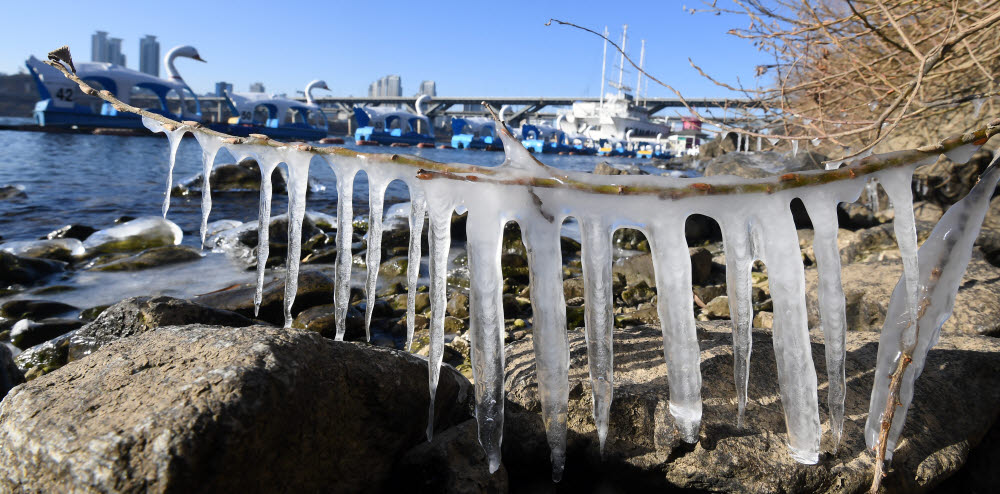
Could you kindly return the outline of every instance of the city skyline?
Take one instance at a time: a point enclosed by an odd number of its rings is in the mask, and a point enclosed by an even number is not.
[[[160,45],[156,40],[156,36],[152,35],[147,35],[139,40],[139,68],[140,72],[146,73],[154,76],[159,77],[160,57]]]

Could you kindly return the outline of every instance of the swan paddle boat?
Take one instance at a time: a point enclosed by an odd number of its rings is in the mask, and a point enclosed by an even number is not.
[[[275,139],[284,140],[315,141],[325,138],[328,134],[328,121],[320,106],[316,103],[311,92],[316,89],[330,90],[323,80],[314,80],[305,87],[306,102],[280,97],[265,93],[225,93],[225,97],[230,110],[234,115],[227,123],[209,124],[210,128],[236,136],[245,137],[251,134],[262,134]]]
[[[485,117],[468,117],[464,118],[452,117],[452,147],[456,149],[476,149],[503,150],[502,142],[497,134],[496,123],[493,119]]]
[[[163,63],[169,78],[163,79],[115,64],[98,62],[76,63],[77,75],[96,89],[110,91],[115,97],[124,102],[176,120],[201,120],[201,106],[196,96],[180,75],[174,64],[176,58],[188,58],[203,62],[196,49],[190,46],[178,46],[169,51],[164,58]],[[130,113],[118,113],[109,103],[82,93],[77,86],[56,69],[32,56],[25,63],[36,84],[41,100],[37,102],[34,111],[34,119],[39,126],[70,127],[143,128],[140,116]]]
[[[556,127],[539,124],[523,124],[521,128],[521,142],[530,152],[537,153],[568,153],[576,150],[569,142],[567,135],[564,131]]]
[[[354,136],[357,143],[374,142],[383,145],[408,145],[433,144],[435,140],[431,123],[428,117],[424,115],[421,109],[422,104],[430,100],[429,96],[423,95],[415,102],[416,114],[403,111],[393,108],[369,107],[353,107],[358,126]]]

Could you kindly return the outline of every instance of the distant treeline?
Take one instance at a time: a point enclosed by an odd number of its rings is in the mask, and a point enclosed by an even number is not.
[[[0,75],[0,116],[31,117],[34,106],[39,99],[36,85],[29,74]]]

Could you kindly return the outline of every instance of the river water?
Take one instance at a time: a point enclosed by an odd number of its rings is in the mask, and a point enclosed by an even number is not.
[[[0,200],[0,237],[5,241],[37,239],[64,225],[79,224],[101,229],[111,227],[119,217],[160,216],[168,165],[168,146],[165,136],[130,137],[10,131],[0,131],[0,185],[17,185],[28,195],[26,199]],[[73,290],[46,294],[44,298],[66,302],[81,308],[111,303],[130,296],[164,294],[184,298],[251,280],[253,275],[221,253],[209,253],[199,262],[129,273],[103,273],[77,272],[49,283],[72,286]],[[493,166],[503,162],[503,152],[442,149],[363,147],[366,152],[411,153],[431,160]],[[307,210],[335,214],[337,200],[335,175],[321,158],[314,158],[310,171],[313,191],[307,201]],[[258,194],[254,192],[214,193],[210,220],[231,219],[246,222],[257,218]],[[172,197],[168,219],[178,224],[184,233],[183,243],[197,247],[201,202],[199,195],[176,196]],[[566,170],[589,171],[602,160],[617,165],[639,164],[635,158],[608,158],[592,156],[539,155],[539,159],[549,165]],[[201,171],[201,151],[193,137],[187,136],[180,146],[174,176],[175,183],[196,175]],[[363,172],[355,179],[354,210],[356,215],[366,215],[368,210],[367,183]],[[406,185],[396,181],[391,184],[386,194],[386,211],[392,211],[391,205],[409,200]],[[275,193],[271,214],[281,214],[287,208],[285,195]],[[216,165],[234,162],[224,149],[216,159]],[[663,170],[640,163],[640,168],[653,174],[662,174]],[[28,290],[14,297],[34,297]]]

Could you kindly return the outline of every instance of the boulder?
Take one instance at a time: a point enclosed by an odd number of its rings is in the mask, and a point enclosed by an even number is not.
[[[841,273],[847,305],[846,309],[848,329],[856,331],[880,331],[883,325],[891,294],[902,274],[902,263],[898,258],[879,261],[861,262],[844,265]],[[997,268],[984,260],[980,252],[974,251],[955,300],[955,306],[951,316],[942,328],[942,333],[976,334],[991,336],[1000,336],[1000,272]],[[818,271],[814,268],[805,269],[807,308],[811,327],[819,323],[819,313],[816,289],[818,281]]]
[[[247,159],[235,164],[223,164],[215,166],[210,175],[210,183],[213,193],[228,192],[242,192],[259,191],[261,182],[261,172],[257,161],[253,159]],[[203,174],[199,174],[194,177],[179,183],[173,188],[174,194],[187,195],[193,194],[200,195],[203,182]],[[272,174],[272,189],[275,193],[284,194],[286,190],[285,182],[282,173],[276,170]]]
[[[168,296],[132,297],[117,303],[104,310],[93,320],[78,330],[70,339],[69,360],[77,360],[116,340],[140,334],[158,327],[191,324],[201,324],[232,327],[243,327],[253,324],[250,319],[234,312],[212,308],[186,300],[173,298]]]
[[[49,239],[66,238],[76,239],[82,241],[97,231],[97,230],[89,226],[74,224],[70,224],[48,233],[45,238]]]
[[[258,315],[254,316],[254,302],[255,284],[240,285],[234,288],[197,296],[191,301],[206,306],[235,312],[249,318],[256,318],[277,325],[284,324],[283,303],[285,284],[283,276],[268,283],[263,287],[262,300]],[[293,317],[305,309],[330,302],[333,296],[334,286],[333,280],[322,272],[313,270],[302,270],[299,274],[296,296],[292,309]]]
[[[292,323],[292,327],[316,332],[327,338],[336,338],[336,316],[334,304],[324,304],[304,310],[297,315]],[[366,337],[365,326],[365,312],[354,305],[349,305],[347,311],[345,319],[345,332],[344,339],[348,341],[365,341]]]
[[[382,491],[392,477],[393,466],[404,453],[424,442],[428,404],[426,362],[403,352],[347,342],[334,342],[308,331],[257,326],[238,328],[193,325],[158,328],[108,345],[88,357],[15,389],[0,406],[0,490],[63,492],[90,491],[139,492],[255,492]],[[435,430],[443,431],[470,418],[472,386],[452,368],[444,367],[436,397]]]
[[[715,158],[732,152],[736,150],[737,140],[737,135],[733,133],[728,133],[723,137],[717,137],[700,146],[699,157],[704,160]]]
[[[846,421],[841,445],[835,450],[826,433],[818,465],[800,465],[789,456],[770,332],[754,331],[745,428],[737,428],[730,327],[728,321],[698,323],[704,408],[699,443],[692,445],[682,443],[669,410],[669,391],[662,351],[662,334],[658,328],[642,326],[615,331],[615,382],[607,443],[601,460],[593,418],[584,332],[569,331],[571,352],[567,478],[572,465],[581,470],[627,471],[630,479],[659,476],[659,483],[643,488],[663,491],[675,488],[728,492],[863,492],[871,483],[874,462],[863,437],[879,335],[871,332],[851,332],[848,336]],[[928,491],[961,468],[970,450],[982,440],[1000,412],[1000,340],[964,335],[945,335],[929,355],[924,372],[916,383],[915,396],[886,484],[891,493]],[[549,464],[549,453],[540,413],[531,336],[507,346],[507,401],[503,458],[511,479]],[[821,419],[826,423],[826,374],[821,333],[815,330],[811,333],[814,364],[817,370]]]
[[[71,332],[24,350],[15,357],[15,363],[23,373],[26,379],[30,380],[58,369],[68,362],[69,341],[74,332]]]
[[[135,255],[101,264],[88,268],[92,271],[128,272],[193,261],[201,259],[202,255],[198,249],[189,246],[177,245],[169,245],[145,250]]]
[[[65,270],[66,264],[62,262],[42,259],[35,259],[18,256],[4,251],[0,251],[0,286],[15,284],[29,284],[37,282],[51,275]]]
[[[15,185],[4,185],[0,187],[0,200],[20,200],[27,199],[28,195],[24,192],[23,187]]]
[[[23,319],[19,321],[12,327],[10,336],[11,342],[13,345],[23,350],[45,342],[79,328],[83,325],[83,322],[77,319],[48,318],[37,321],[32,321],[27,319]]]
[[[9,319],[41,319],[65,314],[79,310],[75,307],[61,302],[44,300],[22,299],[17,299],[8,301],[0,305],[0,316]]]
[[[59,238],[57,239],[48,239],[29,241],[23,241],[7,242],[1,245],[0,248],[18,256],[39,259],[47,259],[65,262],[71,262],[75,256],[84,255],[84,246],[79,240],[70,238]]]
[[[22,373],[15,363],[13,357],[11,350],[4,344],[0,342],[0,399],[1,401],[13,387],[24,382],[24,377]]]
[[[395,492],[471,494],[486,493],[501,493],[508,492],[509,488],[507,473],[503,466],[493,474],[489,473],[487,456],[478,441],[478,426],[475,420],[469,420],[434,435],[432,441],[422,443],[405,453],[397,464],[391,489]]]
[[[88,255],[93,255],[117,252],[135,252],[156,247],[180,244],[183,234],[180,228],[174,223],[161,217],[144,217],[130,220],[113,227],[93,233],[83,243]]]

